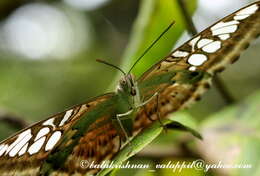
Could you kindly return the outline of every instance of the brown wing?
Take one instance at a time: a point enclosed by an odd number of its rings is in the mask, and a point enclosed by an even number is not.
[[[173,82],[165,82],[162,84],[148,84],[157,77],[175,71],[187,70],[191,71],[190,76],[196,76],[200,71],[212,75],[223,70],[227,65],[236,61],[242,51],[249,46],[249,42],[260,34],[260,3],[259,1],[239,10],[217,22],[175,50],[168,56],[152,67],[139,78],[138,83],[141,88],[141,94],[144,100],[148,99],[157,92],[159,93],[159,110],[162,117],[165,117],[168,113],[173,112],[188,106],[194,101],[199,99],[201,94],[209,87],[211,78],[201,80],[192,84],[178,83],[178,79],[183,79],[177,74],[173,74],[171,81]],[[137,116],[135,127],[136,130],[140,129],[151,122],[149,118],[157,119],[156,112],[157,100],[154,99],[140,110]]]
[[[5,140],[0,143],[0,176],[7,176],[14,175],[21,176],[31,176],[38,175],[41,167],[53,150],[59,146],[65,135],[72,131],[71,126],[81,119],[86,114],[90,112],[94,108],[106,101],[108,101],[115,95],[112,93],[106,94],[93,99],[85,103],[74,107],[66,111],[53,116],[45,120],[39,122],[19,132],[13,136]],[[60,170],[55,173],[61,174],[66,171],[66,174],[70,175],[70,173],[75,173],[97,172],[86,168],[83,169],[80,165],[80,160],[88,160],[97,163],[105,159],[110,159],[117,151],[120,147],[120,140],[116,130],[110,121],[105,120],[111,117],[109,115],[98,118],[90,127],[90,130],[80,138],[78,145],[74,148],[72,153],[66,161],[65,166]]]

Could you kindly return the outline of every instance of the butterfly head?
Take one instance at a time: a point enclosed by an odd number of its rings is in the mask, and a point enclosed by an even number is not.
[[[134,76],[132,74],[128,74],[126,75],[120,79],[119,84],[117,87],[116,91],[119,92],[123,92],[127,93],[132,96],[136,96],[137,94],[137,87],[136,85]]]
[[[130,75],[130,71],[127,73],[125,72],[120,68],[103,60],[97,59],[98,62],[105,64],[114,68],[120,71],[124,76],[120,79],[119,84],[116,89],[116,90],[117,93],[121,93],[132,96],[132,97],[136,97],[136,95],[140,95],[138,93],[138,91],[134,76],[131,73]]]

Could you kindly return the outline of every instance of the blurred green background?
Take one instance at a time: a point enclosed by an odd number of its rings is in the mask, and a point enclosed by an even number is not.
[[[108,91],[113,91],[118,77],[117,71],[94,61],[100,58],[121,67],[127,71],[136,59],[174,19],[175,25],[154,47],[141,61],[133,71],[138,76],[171,51],[189,38],[185,30],[186,24],[176,0],[63,0],[33,0],[1,0],[0,5],[0,133],[0,139],[4,139],[19,129],[15,124],[6,122],[5,117],[15,117],[29,124],[36,122],[76,104],[82,103],[91,97],[97,96]],[[133,161],[155,162],[162,163],[168,160],[181,161],[192,161],[198,158],[202,158],[210,163],[216,163],[220,160],[229,163],[244,163],[253,165],[253,169],[219,169],[206,172],[187,169],[180,173],[165,169],[156,170],[156,172],[151,172],[144,170],[119,170],[125,175],[242,175],[260,175],[259,165],[260,161],[256,156],[260,156],[259,128],[260,100],[259,87],[260,64],[259,55],[260,43],[257,39],[242,55],[239,61],[230,67],[220,76],[236,101],[234,105],[227,105],[214,86],[204,95],[202,100],[187,111],[176,115],[180,119],[183,115],[184,123],[191,123],[204,137],[203,143],[190,135],[177,132],[162,133],[160,137],[134,157]],[[253,1],[249,0],[221,0],[217,1],[205,0],[185,0],[188,11],[192,14],[196,27],[200,31],[214,22]]]

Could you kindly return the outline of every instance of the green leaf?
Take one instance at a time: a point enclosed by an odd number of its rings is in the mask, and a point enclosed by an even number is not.
[[[167,33],[166,33],[164,37],[159,40],[155,47],[152,48],[133,69],[133,73],[137,76],[139,76],[150,67],[158,61],[165,57],[172,49],[174,45],[185,29],[185,23],[183,17],[179,8],[177,0],[143,0],[140,6],[140,11],[134,26],[132,36],[128,47],[123,58],[124,60],[131,61],[126,63],[133,64],[139,56],[143,53],[145,49],[149,47],[151,44],[162,32],[172,21],[176,22],[172,29]],[[189,11],[194,12],[196,5],[196,1],[192,1],[187,4]],[[125,67],[129,69],[129,65]]]
[[[179,8],[177,0],[141,0],[139,12],[132,29],[130,40],[126,48],[122,58],[122,69],[128,71],[137,59],[152,43],[166,28],[171,22],[175,21],[175,24],[138,63],[132,71],[135,76],[139,76],[158,61],[163,59],[172,49],[174,45],[180,37],[186,28],[186,24],[184,20],[180,9]],[[196,0],[187,2],[188,11],[191,15],[195,11],[197,2]],[[111,88],[114,88],[115,84],[114,82],[111,86]],[[122,74],[118,74],[117,80],[120,75]]]
[[[202,139],[202,136],[195,130],[180,123],[176,121],[172,121],[172,122],[166,125],[167,130],[168,129],[177,130],[188,132],[189,132],[194,136],[200,139]]]
[[[121,150],[120,150],[118,154],[114,157],[113,162],[114,165],[121,164],[129,158],[134,155],[142,149],[147,145],[155,138],[160,134],[163,129],[160,123],[158,121],[151,126],[143,131],[143,132],[139,134],[130,141],[132,142],[127,145]],[[106,168],[108,169],[101,170],[98,174],[97,176],[104,176],[109,173],[112,169],[110,168]],[[169,120],[168,123],[170,122]]]
[[[203,142],[198,142],[198,145],[204,157],[212,163],[217,163],[221,162],[224,164],[248,164],[253,167],[249,169],[227,169],[222,171],[231,176],[244,176],[251,175],[256,176],[260,175],[260,134],[260,118],[259,114],[260,100],[260,90],[246,100],[236,105],[230,106],[219,112],[209,117],[202,125],[202,134],[204,139]]]
[[[140,133],[132,139],[130,144],[126,145],[122,150],[120,150],[113,160],[113,164],[116,165],[121,164],[129,158],[137,153],[154,140],[164,129],[164,128],[161,123],[157,122],[156,122]],[[199,138],[201,138],[200,134],[191,128],[176,121],[170,120],[163,120],[162,122],[165,126],[169,125],[173,128],[173,124],[176,130],[180,130],[189,132],[195,136]],[[97,176],[104,176],[109,173],[112,169],[110,168],[106,168],[108,169],[101,170],[98,174]],[[189,118],[188,116],[186,119]],[[182,113],[177,113],[180,114]]]
[[[170,115],[168,119],[170,119],[172,121],[171,123],[166,125],[168,129],[169,128],[170,129],[183,131],[191,133],[192,135],[202,140],[203,138],[199,132],[195,129],[198,129],[198,127],[197,123],[193,117],[188,113],[185,111],[179,111],[181,112],[172,113],[174,114]]]

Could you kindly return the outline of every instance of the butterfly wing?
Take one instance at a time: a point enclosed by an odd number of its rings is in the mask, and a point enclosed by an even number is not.
[[[17,175],[21,176],[24,175],[29,176],[38,175],[44,169],[43,167],[52,155],[62,152],[66,152],[68,146],[75,141],[77,144],[71,150],[66,157],[64,161],[57,163],[63,168],[51,168],[56,169],[55,174],[65,173],[71,175],[75,173],[97,172],[90,169],[84,168],[80,165],[81,160],[94,161],[96,164],[105,159],[109,159],[120,149],[120,139],[116,130],[111,122],[111,116],[113,113],[113,101],[114,93],[109,93],[90,100],[83,104],[74,107],[66,111],[53,116],[45,120],[39,122],[21,131],[0,143],[0,175],[4,176]],[[87,126],[88,129],[87,133],[84,129],[76,126],[85,122],[81,119],[91,119],[85,127]],[[99,111],[102,106],[102,112],[96,117],[89,115]],[[68,138],[79,131],[82,133],[79,137]]]
[[[156,64],[143,74],[138,81],[138,83],[143,100],[146,100],[153,96],[156,92],[159,93],[159,111],[162,117],[164,117],[169,113],[186,107],[196,100],[198,100],[200,96],[209,86],[211,76],[218,72],[222,71],[227,65],[232,63],[237,60],[242,51],[249,46],[249,42],[260,34],[260,1],[252,4],[239,10],[215,23],[175,50],[167,57]],[[141,109],[137,117],[137,121],[135,124],[135,129],[138,129],[151,122],[148,118],[153,119],[157,119],[156,110],[158,102],[155,98]],[[187,79],[192,79],[199,76],[201,72],[207,74],[191,84],[189,82],[180,80]],[[189,70],[188,74],[183,74],[181,70]]]

